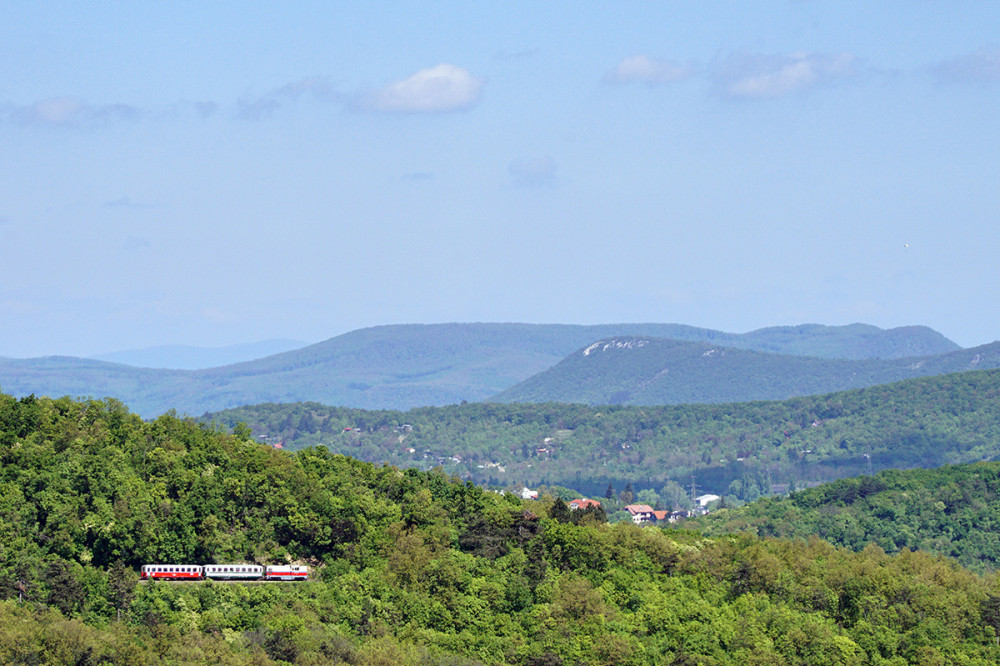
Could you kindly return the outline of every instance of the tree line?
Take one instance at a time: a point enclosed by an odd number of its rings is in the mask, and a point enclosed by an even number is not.
[[[369,464],[314,446],[290,454],[252,440],[248,425],[229,431],[169,414],[145,422],[114,401],[0,397],[0,663],[443,664],[990,664],[999,661],[1000,591],[997,582],[940,557],[904,550],[894,555],[873,544],[857,552],[821,541],[723,535],[605,523],[597,511],[578,518],[551,495],[534,502],[485,490],[446,473]],[[136,570],[142,562],[307,562],[317,575],[305,583],[258,585],[136,583]]]
[[[909,380],[865,389],[772,402],[647,407],[476,403],[405,411],[348,409],[312,403],[261,404],[204,415],[202,420],[230,427],[244,422],[259,440],[293,450],[318,445],[359,459],[427,470],[439,467],[463,479],[497,487],[540,484],[572,487],[592,496],[601,496],[609,483],[620,489],[631,482],[637,491],[647,489],[659,492],[669,483],[688,488],[693,477],[699,489],[745,502],[775,491],[893,468],[930,467],[989,459],[1000,455],[1000,370],[984,370]]]

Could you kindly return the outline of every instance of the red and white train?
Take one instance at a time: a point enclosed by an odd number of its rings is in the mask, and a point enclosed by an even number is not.
[[[302,565],[271,565],[265,566],[250,564],[211,564],[205,565],[183,564],[149,564],[141,566],[140,580],[201,580],[205,579],[222,580],[245,580],[290,581],[306,580],[309,575],[309,567]]]

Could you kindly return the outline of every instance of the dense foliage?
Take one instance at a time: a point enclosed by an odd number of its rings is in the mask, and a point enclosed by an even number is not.
[[[815,535],[836,544],[859,550],[874,542],[888,552],[898,552],[903,549],[920,550],[955,558],[966,567],[982,571],[993,571],[1000,567],[1000,462],[945,467],[931,470],[887,471],[872,476],[844,479],[818,487],[794,492],[788,497],[763,499],[736,509],[719,511],[687,523],[709,534],[749,532],[765,536],[804,538]]]
[[[793,484],[799,486],[889,468],[929,467],[990,459],[1000,456],[1000,371],[985,370],[904,381],[861,390],[775,402],[647,407],[594,407],[553,404],[472,404],[398,412],[354,410],[309,403],[256,405],[205,416],[230,428],[240,421],[249,424],[255,437],[293,449],[316,444],[359,459],[427,469],[439,466],[460,477],[501,486],[545,484],[573,487],[592,496],[603,496],[609,483],[619,490],[630,481],[636,489],[661,490],[669,484],[689,487],[693,474],[699,489],[748,501]]]
[[[867,325],[774,327],[739,335],[675,324],[620,324],[591,326],[481,323],[383,326],[357,330],[296,350],[229,366],[192,371],[139,368],[87,359],[60,356],[22,360],[0,358],[0,388],[18,397],[33,394],[108,397],[119,399],[145,417],[154,417],[171,409],[194,414],[252,403],[309,401],[374,409],[405,409],[416,406],[454,404],[466,400],[484,400],[550,367],[579,348],[609,335],[639,335],[697,341],[744,349],[829,358],[890,358],[944,354],[958,350],[959,346],[927,327],[909,327],[886,330]],[[962,369],[953,366],[936,373]]]
[[[749,536],[706,538],[694,533],[602,523],[598,514],[576,521],[559,501],[527,502],[489,492],[440,473],[372,466],[314,447],[290,454],[259,445],[240,424],[231,435],[169,414],[145,423],[114,401],[0,397],[0,663],[487,664],[990,664],[999,661],[1000,585],[945,560],[906,551],[891,557],[875,545],[857,553],[816,540],[786,541]],[[317,571],[308,583],[136,583],[140,563],[227,561],[308,561]]]

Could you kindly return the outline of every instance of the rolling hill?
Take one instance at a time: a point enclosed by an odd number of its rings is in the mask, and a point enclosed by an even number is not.
[[[1000,343],[924,357],[850,360],[794,356],[731,348],[714,344],[633,336],[619,336],[601,340],[580,349],[553,367],[493,397],[496,402],[561,402],[565,403],[654,405],[661,404],[737,402],[751,400],[776,400],[883,384],[910,378],[970,370],[1000,367]]]
[[[193,370],[222,366],[248,361],[304,347],[308,344],[301,341],[286,339],[274,339],[259,342],[218,347],[203,347],[184,345],[174,345],[125,350],[94,355],[93,359],[138,367]]]
[[[872,542],[891,554],[906,548],[955,558],[964,566],[980,571],[997,571],[1000,560],[1000,462],[982,462],[973,464],[947,466],[935,469],[889,470],[873,475],[845,479],[792,493],[788,496],[761,499],[740,507],[716,511],[689,521],[684,526],[711,535],[741,532],[767,537],[806,539],[817,536],[836,545],[861,550]]]
[[[571,487],[590,496],[604,497],[609,484],[659,491],[665,503],[675,500],[671,492],[689,484],[693,475],[702,490],[751,500],[781,484],[807,484],[895,468],[915,468],[1000,459],[1000,368],[925,377],[860,389],[781,401],[647,406],[595,406],[549,403],[475,403],[401,411],[352,409],[311,403],[259,404],[206,415],[203,420],[228,427],[244,422],[259,439],[291,450],[317,445],[366,461],[426,469],[437,467],[475,482],[505,486],[552,485]]]
[[[876,546],[855,552],[813,539],[767,539],[750,535],[707,537],[692,531],[605,523],[598,512],[576,521],[564,504],[544,495],[536,502],[487,491],[444,474],[368,464],[315,447],[289,455],[251,441],[243,428],[231,434],[168,414],[146,422],[115,402],[0,396],[0,664],[219,665],[229,666],[315,664],[461,666],[586,664],[591,666],[801,664],[955,664],[983,666],[1000,662],[1000,588],[996,576],[977,575],[941,558],[911,551],[888,555]],[[139,581],[142,564],[285,563],[308,564],[309,580],[296,582]],[[929,509],[973,517],[981,488],[996,487],[995,472],[967,496],[945,492]],[[992,532],[956,522],[969,546],[991,545]]]
[[[174,409],[181,413],[198,414],[246,404],[307,401],[373,409],[405,409],[418,406],[453,404],[486,399],[556,364],[574,350],[608,336],[644,336],[694,341],[758,351],[847,359],[942,354],[958,349],[957,345],[927,327],[909,327],[886,330],[862,324],[837,327],[814,325],[768,328],[744,334],[733,334],[674,324],[545,325],[527,324],[441,324],[383,326],[358,330],[307,347],[241,363],[195,371],[151,369],[70,357],[50,357],[21,360],[0,358],[0,389],[13,395],[88,396],[118,398],[146,418]]]

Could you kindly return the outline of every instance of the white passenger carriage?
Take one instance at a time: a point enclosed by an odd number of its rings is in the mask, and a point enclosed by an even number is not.
[[[220,580],[258,580],[264,577],[264,567],[259,565],[243,564],[209,564],[203,566],[205,578]]]

